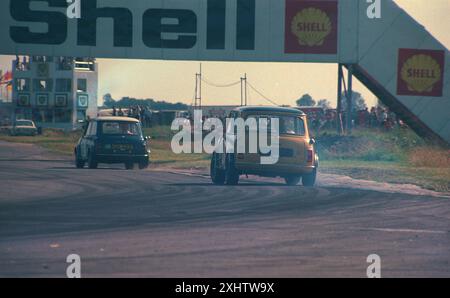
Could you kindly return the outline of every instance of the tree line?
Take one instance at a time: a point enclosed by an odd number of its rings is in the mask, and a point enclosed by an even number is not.
[[[325,109],[332,109],[331,102],[327,99],[321,99],[317,101],[309,94],[305,94],[297,100],[296,103],[297,106],[306,107],[321,107]],[[356,111],[367,109],[367,105],[365,100],[361,93],[357,92],[353,92],[352,101],[353,110]],[[343,110],[346,110],[346,97],[343,92],[342,97]]]
[[[114,99],[110,93],[103,95],[103,106],[110,109],[114,107],[117,108],[125,108],[125,109],[138,106],[143,107],[147,107],[152,110],[186,110],[189,108],[188,105],[181,103],[172,103],[164,101],[156,101],[153,99],[139,99],[131,97],[122,97],[121,99],[117,100]]]

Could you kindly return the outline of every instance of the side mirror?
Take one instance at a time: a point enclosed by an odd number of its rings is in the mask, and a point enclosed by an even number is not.
[[[311,145],[315,145],[316,144],[316,140],[313,138],[311,138],[309,144]]]

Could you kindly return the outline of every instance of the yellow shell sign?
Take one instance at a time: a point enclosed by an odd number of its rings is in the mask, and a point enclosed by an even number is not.
[[[285,53],[290,54],[337,54],[338,48],[338,2],[331,0],[322,1],[312,0],[286,0],[285,25]]]
[[[307,8],[297,13],[297,15],[292,19],[291,30],[292,32],[298,39],[299,44],[303,46],[307,46],[311,47],[316,46],[322,46],[327,36],[331,33],[332,29],[331,21],[325,12],[317,8]]]
[[[401,78],[406,84],[409,91],[422,92],[432,92],[435,84],[440,81],[441,77],[441,69],[437,61],[428,55],[423,54],[419,54],[411,57],[405,62],[401,70]]]

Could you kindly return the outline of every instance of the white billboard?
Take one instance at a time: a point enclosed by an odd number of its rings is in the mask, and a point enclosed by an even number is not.
[[[1,0],[0,5],[0,54],[10,54],[80,56],[103,58],[126,58],[192,60],[306,62],[356,62],[356,32],[351,19],[345,17],[351,7],[357,4],[353,1],[345,1],[340,5],[337,0],[318,1],[314,0],[155,0],[151,1],[125,0],[81,0],[80,19],[70,19],[67,15],[67,0]],[[345,24],[339,21],[341,14],[348,20]]]

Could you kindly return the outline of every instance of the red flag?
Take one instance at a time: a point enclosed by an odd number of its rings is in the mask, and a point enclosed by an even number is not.
[[[0,78],[0,84],[10,84],[12,81],[12,72],[8,71],[3,75],[4,76]]]
[[[4,76],[4,81],[7,81],[8,82],[12,80],[12,72],[8,71],[7,71]]]

